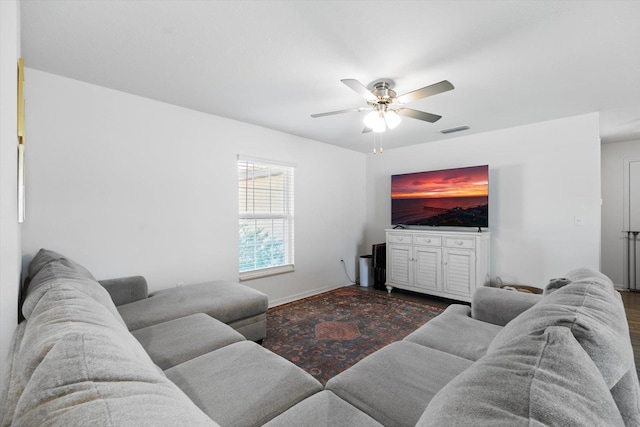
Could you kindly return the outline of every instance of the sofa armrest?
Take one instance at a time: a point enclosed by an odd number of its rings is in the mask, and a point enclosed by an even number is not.
[[[471,308],[471,317],[478,320],[502,326],[507,324],[511,320],[534,305],[542,299],[542,295],[533,294],[497,288],[487,287],[478,288],[473,297]]]
[[[104,280],[98,281],[109,293],[113,301],[116,306],[148,298],[148,289],[146,279],[141,276],[130,276],[132,277],[127,277]]]

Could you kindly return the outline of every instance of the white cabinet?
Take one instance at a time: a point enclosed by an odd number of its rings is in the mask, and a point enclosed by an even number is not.
[[[469,302],[476,288],[482,286],[489,281],[489,249],[490,233],[413,230],[387,230],[387,277],[386,286],[389,293],[394,287]]]

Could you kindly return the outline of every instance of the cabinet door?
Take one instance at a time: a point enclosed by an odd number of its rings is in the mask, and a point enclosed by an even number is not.
[[[442,278],[441,274],[442,268],[442,248],[418,247],[414,247],[415,273],[415,286],[429,290],[433,290],[442,291]]]
[[[475,266],[475,252],[470,250],[456,249],[452,249],[446,248],[444,254],[444,290],[453,294],[461,295],[467,297],[471,297],[475,290],[475,285],[476,281],[475,274],[476,271]]]
[[[404,245],[389,245],[387,252],[387,282],[392,284],[409,285],[411,281],[411,247]]]

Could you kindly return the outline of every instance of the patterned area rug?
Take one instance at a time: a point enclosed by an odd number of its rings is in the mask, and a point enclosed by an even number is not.
[[[336,290],[272,308],[267,311],[267,336],[262,343],[264,347],[289,360],[311,374],[323,384],[331,378],[354,364],[366,356],[392,342],[401,340],[410,333],[443,311],[439,308],[401,300],[352,288],[341,288]]]

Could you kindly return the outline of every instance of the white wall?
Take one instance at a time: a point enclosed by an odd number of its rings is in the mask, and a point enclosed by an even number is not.
[[[621,232],[626,229],[623,220],[623,206],[624,202],[623,187],[624,160],[631,158],[640,158],[640,140],[626,142],[608,143],[602,145],[602,194],[603,198],[602,215],[602,272],[611,278],[617,286],[623,287],[625,274],[625,249],[627,242],[622,237],[626,235]]]
[[[273,304],[348,283],[338,259],[344,257],[353,278],[358,253],[370,252],[370,244],[384,241],[384,229],[390,226],[390,174],[485,164],[490,164],[490,220],[492,235],[492,274],[510,282],[540,286],[578,266],[600,268],[600,147],[597,113],[385,151],[384,155],[365,155],[329,145],[28,69],[27,74],[29,152],[27,159],[27,221],[23,230],[23,252],[31,256],[42,246],[67,254],[92,270],[99,279],[140,273],[148,278],[152,290],[173,286],[177,282],[193,283],[215,279],[237,280],[237,238],[236,153],[296,163],[296,273],[245,282],[267,293]],[[574,226],[574,216],[583,216],[584,226]]]
[[[17,220],[17,110],[16,106],[17,84],[17,61],[20,55],[19,20],[19,4],[16,0],[0,1],[0,246],[0,385],[6,378],[6,359],[17,322],[17,306],[19,287],[21,254],[20,243],[20,227]]]
[[[551,278],[562,276],[571,269],[584,266],[599,270],[600,227],[600,148],[598,114],[580,116],[480,134],[466,136],[386,151],[383,155],[369,156],[367,162],[367,208],[366,245],[385,241],[384,229],[390,227],[390,175],[394,174],[488,164],[490,171],[490,181],[491,277],[499,276],[506,282],[543,287]],[[584,226],[574,226],[574,215],[584,218]]]
[[[365,154],[247,124],[174,106],[27,68],[29,104],[29,155],[27,159],[27,218],[23,232],[23,252],[31,257],[41,247],[57,250],[86,266],[98,279],[139,274],[147,278],[151,290],[174,286],[178,282],[193,283],[220,279],[238,281],[237,238],[238,216],[236,154],[296,163],[295,206],[296,272],[244,282],[268,294],[272,304],[349,283],[339,259],[346,259],[350,275],[354,277],[358,246],[363,236],[365,197]]]

